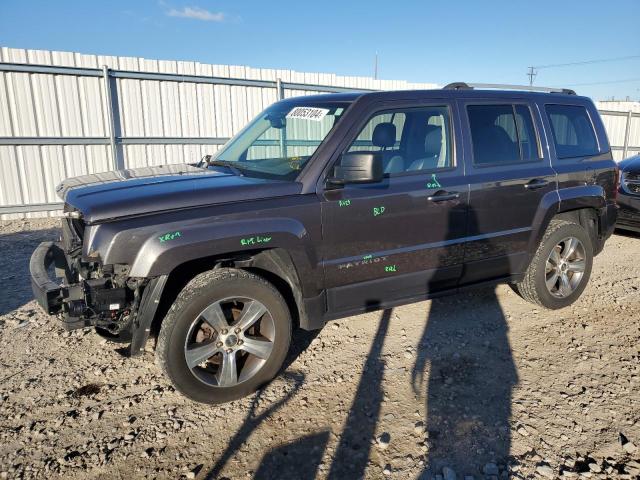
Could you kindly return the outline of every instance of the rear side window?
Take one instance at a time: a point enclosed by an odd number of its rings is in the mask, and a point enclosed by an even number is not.
[[[566,158],[586,156],[591,156],[599,153],[595,133],[589,116],[585,107],[568,105],[546,105],[545,107],[552,129],[556,151],[558,158]]]
[[[512,105],[471,105],[467,107],[473,147],[474,164],[479,165],[508,164],[538,160],[540,155],[536,133],[529,108],[525,105]]]

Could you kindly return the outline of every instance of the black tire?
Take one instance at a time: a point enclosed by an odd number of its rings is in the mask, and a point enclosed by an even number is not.
[[[593,262],[593,248],[591,240],[587,232],[581,225],[564,220],[552,220],[543,237],[522,281],[512,285],[513,290],[524,299],[547,309],[559,309],[570,305],[578,299],[588,284]],[[563,298],[555,297],[546,285],[546,269],[547,261],[553,249],[564,239],[572,237],[582,242],[584,253],[584,272],[573,292]]]
[[[222,268],[205,272],[196,276],[184,287],[169,310],[161,326],[156,349],[156,359],[177,390],[194,401],[210,404],[216,404],[235,400],[250,394],[275,377],[279,371],[285,359],[289,348],[291,336],[291,317],[286,302],[274,286],[262,278],[246,271],[235,269]],[[187,364],[185,348],[190,329],[194,321],[209,305],[230,297],[245,297],[256,300],[264,305],[273,321],[274,331],[273,346],[268,357],[260,369],[251,377],[233,386],[213,386],[204,382],[193,373]]]

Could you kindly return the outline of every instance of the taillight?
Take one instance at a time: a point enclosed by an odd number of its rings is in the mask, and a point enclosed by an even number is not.
[[[616,182],[613,199],[617,202],[617,199],[622,179],[622,170],[616,164]]]

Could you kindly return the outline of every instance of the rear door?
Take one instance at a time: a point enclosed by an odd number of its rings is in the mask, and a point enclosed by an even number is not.
[[[348,151],[373,151],[382,154],[387,172],[383,181],[376,184],[354,184],[332,189],[322,185],[320,190],[323,232],[323,260],[330,312],[354,312],[376,308],[404,299],[413,299],[456,286],[462,270],[463,250],[461,243],[466,231],[466,217],[468,190],[462,163],[455,160],[459,147],[453,102],[442,100],[417,104],[388,103],[372,108],[351,137],[346,139],[336,156]]]
[[[534,104],[515,98],[511,100],[489,101],[459,100],[461,116],[470,135],[465,136],[465,159],[470,190],[468,220],[468,234],[470,238],[465,250],[465,266],[460,285],[501,278],[510,274],[524,271],[528,258],[528,245],[536,212],[544,196],[556,190],[556,177],[547,151],[542,148],[539,134],[542,130],[538,112]]]

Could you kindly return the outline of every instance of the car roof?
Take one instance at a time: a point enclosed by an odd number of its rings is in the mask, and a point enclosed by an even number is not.
[[[565,93],[554,93],[508,90],[466,89],[462,90],[448,89],[431,89],[429,90],[405,90],[383,91],[361,91],[338,93],[332,93],[293,97],[282,101],[285,102],[299,102],[303,100],[310,103],[353,102],[358,99],[374,102],[396,100],[440,99],[445,98],[454,99],[458,98],[471,99],[492,99],[499,100],[500,98],[538,100],[545,102],[573,103],[577,100],[583,101],[589,98]]]

